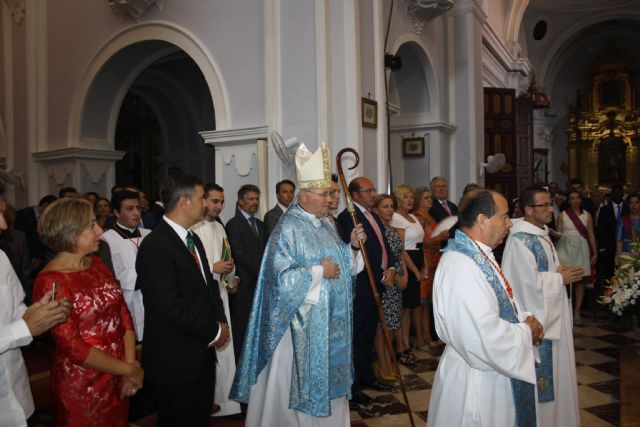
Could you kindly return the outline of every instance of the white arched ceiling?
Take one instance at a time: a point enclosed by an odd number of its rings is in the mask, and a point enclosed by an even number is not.
[[[545,54],[539,66],[538,81],[543,83],[544,85],[551,86],[556,79],[556,75],[562,67],[566,58],[571,52],[575,52],[577,47],[588,38],[605,38],[610,37],[610,31],[615,31],[615,27],[608,31],[597,24],[617,21],[622,22],[628,22],[637,28],[640,24],[640,11],[630,10],[623,13],[619,11],[611,12],[604,12],[592,15],[576,22],[572,25],[564,29],[549,47],[545,49]],[[636,49],[638,45],[631,45],[626,43],[624,44]]]
[[[505,41],[508,48],[511,49],[518,44],[522,52],[522,57],[526,57],[526,53],[527,47],[521,36],[523,28],[523,20],[526,9],[529,2],[528,0],[511,0],[508,7],[505,6]],[[511,52],[516,54],[519,52]]]

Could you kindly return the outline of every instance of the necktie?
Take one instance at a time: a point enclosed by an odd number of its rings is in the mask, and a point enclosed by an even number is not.
[[[186,239],[187,247],[189,251],[194,259],[199,269],[201,268],[200,263],[197,252],[195,247],[194,240],[193,236],[191,232],[188,232]]]
[[[448,216],[452,216],[453,215],[451,210],[450,209],[446,200],[443,200],[440,202],[442,206],[445,210],[447,212]]]
[[[616,223],[619,224],[620,224],[621,216],[621,204],[618,204],[616,207]]]
[[[372,227],[377,237],[379,242],[382,249],[382,267],[383,271],[387,270],[388,262],[388,257],[385,242],[382,235],[381,231],[376,221],[372,215],[369,211],[365,211],[365,215]]]
[[[258,238],[259,240],[259,236],[257,227],[256,218],[254,217],[250,217],[249,219],[250,225],[257,239]]]

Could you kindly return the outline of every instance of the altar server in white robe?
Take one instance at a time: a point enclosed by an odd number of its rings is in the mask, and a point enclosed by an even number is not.
[[[584,273],[583,268],[560,265],[558,255],[548,234],[547,224],[552,220],[553,208],[549,194],[541,187],[530,187],[521,194],[519,202],[525,218],[515,220],[506,244],[503,259],[503,270],[524,309],[533,313],[544,326],[545,338],[540,348],[540,362],[537,367],[538,407],[538,417],[540,426],[574,427],[579,425],[579,410],[575,359],[572,330],[572,317],[565,286],[571,283],[580,281]]]
[[[205,189],[205,219],[191,227],[201,240],[205,249],[206,254],[214,278],[218,284],[226,318],[230,320],[229,301],[228,293],[232,294],[237,291],[239,284],[239,279],[235,274],[235,265],[231,258],[222,260],[224,242],[227,236],[224,227],[218,220],[220,214],[224,206],[224,195],[223,188],[216,184],[206,184]],[[216,350],[217,363],[214,398],[215,404],[220,406],[219,410],[211,415],[215,416],[225,416],[241,413],[240,403],[227,399],[236,370],[233,342],[233,330],[229,323],[230,336],[229,342],[226,346]]]
[[[460,205],[459,216],[460,228],[449,241],[436,271],[433,294],[435,324],[438,335],[447,344],[438,366],[430,398],[427,425],[431,427],[446,426],[536,426],[535,407],[535,347],[543,337],[543,328],[535,317],[523,311],[495,259],[492,250],[502,242],[511,226],[507,201],[499,194],[489,190],[477,189],[466,194]]]
[[[139,246],[143,239],[152,231],[139,228],[141,216],[140,198],[139,193],[128,190],[123,190],[114,193],[111,202],[116,221],[111,229],[106,231],[101,235],[101,239],[108,244],[111,254],[115,275],[122,289],[123,295],[133,321],[137,340],[139,342],[143,340],[144,317],[144,308],[141,290],[135,288],[137,276],[135,265]]]

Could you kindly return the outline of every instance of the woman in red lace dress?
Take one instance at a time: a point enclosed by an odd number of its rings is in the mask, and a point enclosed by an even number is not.
[[[56,345],[52,369],[52,398],[55,426],[127,426],[128,408],[128,397],[136,392],[142,383],[143,371],[135,360],[135,336],[131,318],[119,287],[105,264],[97,257],[89,256],[98,249],[99,236],[103,231],[96,222],[91,204],[87,200],[62,198],[52,203],[38,220],[38,231],[42,242],[57,254],[39,274],[34,285],[34,298],[39,298],[55,286],[55,299],[67,298],[73,303],[73,309],[67,321],[51,329]]]

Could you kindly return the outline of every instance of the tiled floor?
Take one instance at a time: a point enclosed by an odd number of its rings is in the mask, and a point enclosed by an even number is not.
[[[574,340],[576,356],[581,425],[595,427],[620,425],[619,346],[628,346],[634,344],[640,344],[640,340],[630,332],[622,333],[609,325],[604,312],[596,321],[585,318],[585,326],[574,328]],[[374,399],[372,403],[365,406],[352,406],[351,418],[353,426],[390,426],[397,427],[410,426],[407,410],[400,392],[396,389],[393,393],[366,391],[364,392]],[[401,366],[410,405],[412,409],[416,426],[424,426],[427,414],[429,399],[438,359],[420,351],[415,351],[419,361],[412,369]],[[212,419],[212,426],[231,427],[243,426],[243,421],[223,419]],[[36,426],[48,426],[51,422],[48,411],[42,411],[36,418]],[[145,426],[154,424],[153,418],[139,424]]]
[[[605,313],[601,313],[596,321],[584,318],[585,326],[575,328],[574,332],[581,425],[585,427],[615,426],[620,425],[619,354],[619,346],[640,343],[637,337],[628,332],[622,333],[609,325]],[[353,426],[390,426],[397,427],[410,426],[407,410],[401,394],[397,389],[395,393],[383,393],[371,391],[364,391],[375,400],[371,404],[364,406],[352,405],[351,417]],[[419,351],[414,351],[420,361],[412,370],[402,366],[401,370],[407,386],[407,393],[417,427],[425,424],[431,388],[438,359]]]

